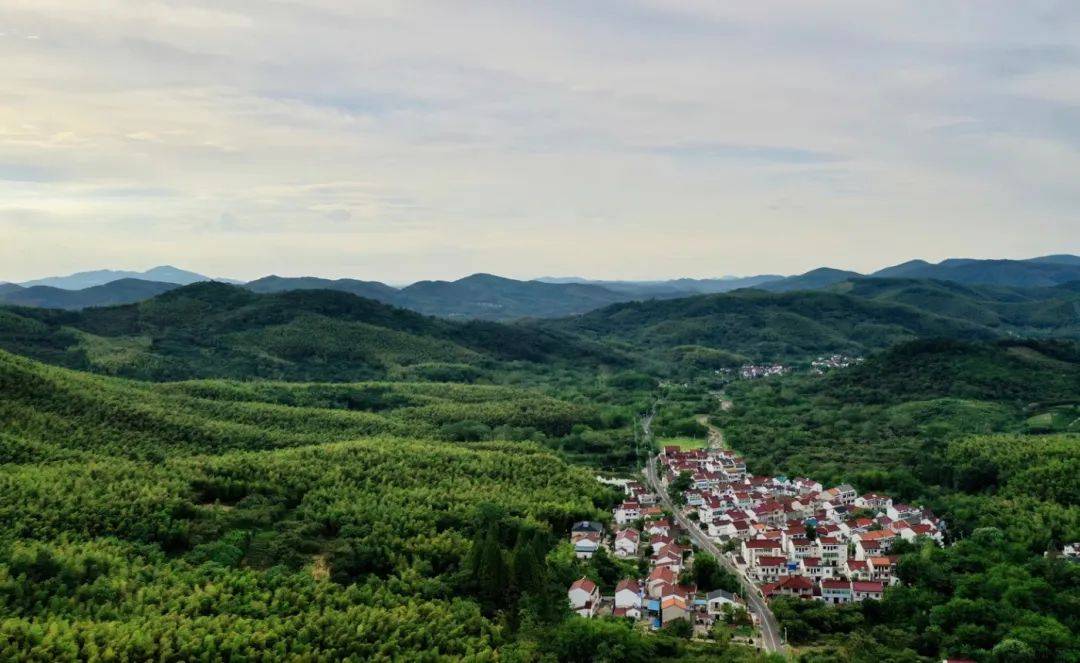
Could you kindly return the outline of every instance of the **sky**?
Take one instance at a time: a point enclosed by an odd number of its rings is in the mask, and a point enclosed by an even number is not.
[[[109,0],[5,0],[0,8],[0,280],[14,281],[95,268],[141,269],[166,262],[214,276],[313,275],[405,282],[488,272],[514,277],[662,278],[799,272],[822,265],[866,271],[913,258],[1014,257],[1080,251],[1080,3],[1002,0],[719,2],[712,0],[383,1],[307,0],[140,2]]]

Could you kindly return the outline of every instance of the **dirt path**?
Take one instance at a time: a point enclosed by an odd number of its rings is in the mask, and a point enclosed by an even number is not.
[[[697,421],[708,429],[708,444],[710,448],[723,449],[727,448],[723,431],[710,422],[708,415],[697,415]]]

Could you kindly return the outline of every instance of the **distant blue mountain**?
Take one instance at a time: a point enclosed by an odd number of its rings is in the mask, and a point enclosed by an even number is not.
[[[142,272],[122,270],[98,270],[81,272],[65,276],[46,277],[21,283],[22,287],[46,286],[71,290],[80,290],[113,282],[122,279],[134,279],[181,285],[187,285],[192,283],[213,280],[209,277],[193,272],[166,265],[153,268]]]

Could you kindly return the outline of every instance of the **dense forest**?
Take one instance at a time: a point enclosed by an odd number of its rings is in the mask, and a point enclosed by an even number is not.
[[[260,294],[221,284],[183,286],[138,304],[78,311],[0,307],[0,643],[5,658],[17,660],[480,660],[537,661],[764,660],[751,649],[641,631],[622,621],[569,617],[565,597],[569,582],[586,575],[607,592],[639,566],[606,554],[579,561],[566,539],[577,519],[607,520],[621,493],[595,481],[596,470],[630,477],[663,440],[701,441],[707,414],[756,472],[813,476],[928,504],[949,523],[949,547],[900,546],[902,583],[880,601],[842,608],[776,599],[774,608],[801,660],[900,661],[964,657],[982,661],[1075,661],[1079,655],[1080,567],[1055,555],[1064,543],[1080,540],[1080,351],[1075,341],[1048,338],[1059,322],[1045,322],[1031,340],[1003,339],[1006,330],[1036,323],[1002,303],[1016,292],[983,288],[964,297],[994,297],[993,319],[913,303],[911,287],[859,285],[876,293],[739,293],[614,306],[578,319],[510,324],[440,320],[343,293],[317,290]],[[805,363],[820,351],[874,352],[864,363],[818,376],[805,371],[763,380],[737,380],[724,370],[758,358]],[[693,577],[703,586],[732,586],[706,559]],[[1017,303],[1036,310],[1057,295]]]

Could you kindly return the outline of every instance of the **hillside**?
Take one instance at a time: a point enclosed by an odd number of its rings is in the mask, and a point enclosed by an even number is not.
[[[935,264],[917,260],[881,270],[871,275],[880,277],[933,279],[951,281],[959,283],[1024,287],[1036,287],[1053,286],[1080,278],[1080,259],[1076,256],[1058,255],[1022,260],[995,260],[951,259]]]
[[[106,306],[139,302],[179,287],[177,284],[130,278],[124,278],[101,285],[76,290],[40,285],[0,291],[0,303],[21,306],[71,310],[101,306]]]
[[[942,340],[928,340],[909,343],[885,351],[850,369],[833,374],[825,383],[824,394],[841,401],[882,402],[955,398],[1007,403],[1023,408],[1066,402],[1080,401],[1080,343],[1057,340],[1047,341],[1003,341],[992,344],[975,344]]]
[[[537,281],[552,283],[572,283],[596,285],[639,298],[690,296],[694,294],[710,294],[730,291],[742,288],[757,287],[768,282],[781,280],[786,277],[775,275],[757,275],[746,277],[728,277],[709,279],[680,278],[667,280],[651,281],[611,280],[594,280],[577,277],[540,277]]]
[[[756,360],[801,359],[827,352],[858,354],[919,337],[943,337],[969,339],[989,339],[997,333],[983,325],[925,312],[904,304],[871,301],[860,297],[826,292],[807,292],[776,294],[751,290],[681,299],[618,304],[574,318],[534,323],[538,328],[558,330],[604,341],[622,343],[645,350],[659,350],[691,345],[723,350]]]
[[[1037,334],[1080,337],[1080,291],[1067,283],[1053,287],[1026,288],[1006,286],[966,285],[950,281],[890,278],[856,278],[834,285],[828,290],[883,302],[905,304],[931,313],[967,321],[993,328],[1003,332],[1021,335]]]
[[[822,267],[799,275],[774,281],[770,281],[753,286],[760,289],[772,292],[789,292],[801,290],[811,290],[824,288],[861,275],[855,272]]]
[[[316,385],[273,385],[274,393],[244,394],[245,384],[148,385],[53,368],[0,352],[0,528],[0,604],[5,654],[20,660],[172,660],[197,651],[232,660],[266,658],[395,660],[431,651],[431,658],[494,657],[494,652],[520,641],[539,651],[573,642],[562,609],[530,611],[530,630],[519,635],[501,622],[500,612],[516,612],[518,604],[558,607],[569,581],[596,570],[585,564],[551,565],[544,558],[574,520],[602,517],[613,496],[584,470],[572,467],[529,442],[444,442],[416,411],[437,403],[487,403],[498,395],[465,388],[378,392],[399,400],[400,415],[268,403],[288,393],[316,395]],[[649,653],[666,642],[620,628],[591,636]],[[332,388],[365,401],[378,384]],[[505,414],[520,419],[519,396],[512,393]],[[536,409],[539,426],[549,405]],[[232,390],[232,399],[211,395]]]
[[[1080,256],[1062,254],[1021,260],[948,259],[935,264],[919,259],[884,268],[867,275],[856,272],[823,267],[798,275],[765,282],[753,287],[774,292],[786,292],[827,288],[848,280],[868,276],[880,279],[929,279],[963,284],[1027,288],[1051,287],[1080,279]]]
[[[599,286],[573,283],[557,284],[534,281],[519,281],[487,274],[477,274],[455,281],[423,281],[415,283],[401,290],[402,305],[426,314],[444,317],[501,320],[528,317],[558,317],[582,313],[615,302],[627,300],[628,296]]]
[[[569,337],[565,333],[481,322],[456,323],[432,318],[345,293],[322,290],[298,291],[262,295],[221,283],[201,283],[179,288],[138,304],[67,312],[26,308],[0,309],[0,348],[63,365],[124,376],[160,380],[219,377],[341,381],[385,377],[405,367],[436,365],[481,368],[508,361],[619,363],[623,360],[610,350]]]
[[[326,279],[314,277],[281,277],[272,275],[242,284],[245,288],[257,293],[274,293],[292,290],[308,290],[321,289],[345,292],[370,299],[400,306],[403,300],[399,290],[379,282],[350,279]]]

